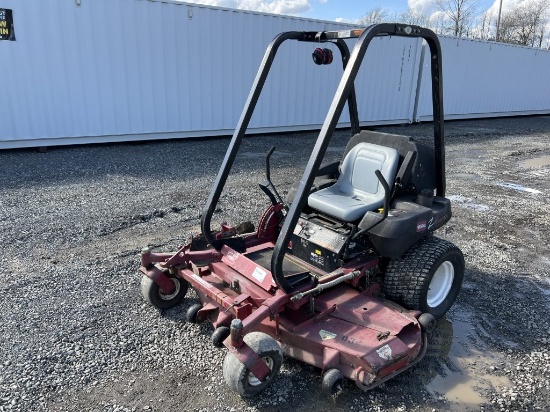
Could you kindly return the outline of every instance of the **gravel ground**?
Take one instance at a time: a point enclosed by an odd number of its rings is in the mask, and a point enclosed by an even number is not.
[[[212,347],[209,326],[186,324],[184,311],[197,300],[192,291],[181,306],[161,313],[144,303],[139,293],[139,250],[147,244],[157,250],[172,251],[199,229],[199,216],[228,144],[227,138],[127,144],[52,148],[46,153],[24,150],[0,151],[0,317],[0,411],[36,411],[247,410],[251,411],[306,410],[432,411],[437,410],[550,410],[550,253],[549,240],[550,116],[447,122],[447,189],[453,203],[453,219],[437,234],[457,244],[464,252],[467,265],[463,289],[456,304],[430,338],[428,356],[416,366],[371,392],[363,393],[350,382],[337,398],[320,397],[320,371],[287,358],[275,383],[262,394],[252,399],[242,399],[231,392],[224,383],[220,368],[226,351]],[[279,148],[272,159],[273,179],[284,193],[299,176],[308,158],[314,135],[308,133],[247,138],[214,219],[218,221],[256,221],[268,202],[256,186],[263,178],[263,156],[274,142]],[[385,131],[424,137],[431,134],[429,125],[380,128]],[[338,132],[327,155],[337,160],[346,143],[347,133]]]

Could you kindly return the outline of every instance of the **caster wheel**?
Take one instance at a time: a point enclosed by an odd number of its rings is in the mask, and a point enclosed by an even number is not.
[[[147,302],[159,309],[167,309],[175,307],[182,301],[186,294],[189,286],[187,281],[172,274],[166,274],[174,284],[175,288],[173,293],[167,294],[152,280],[148,277],[144,275],[142,276],[141,285],[141,291],[142,295]]]
[[[187,322],[192,323],[199,323],[198,318],[198,312],[202,309],[202,305],[200,304],[194,304],[187,310],[186,317]]]
[[[337,369],[329,369],[323,374],[322,383],[322,388],[325,393],[329,395],[334,395],[340,393],[342,390],[342,386],[344,382],[344,378],[341,372]]]
[[[428,334],[432,332],[434,329],[436,325],[436,320],[434,316],[428,313],[424,313],[418,318],[418,322],[420,323],[421,328],[423,332]]]
[[[215,347],[222,348],[224,347],[223,341],[230,335],[230,328],[225,326],[220,326],[213,332],[212,337],[212,341]]]
[[[259,332],[252,332],[244,336],[244,340],[249,347],[262,358],[271,371],[262,382],[250,371],[246,367],[233,353],[229,352],[224,359],[223,368],[223,373],[225,381],[232,390],[244,397],[256,395],[264,390],[273,382],[279,371],[283,361],[283,353],[277,342],[267,334]]]

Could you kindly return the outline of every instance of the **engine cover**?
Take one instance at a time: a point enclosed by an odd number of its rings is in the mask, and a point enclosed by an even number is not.
[[[331,272],[342,266],[342,262],[341,257],[345,247],[346,241],[349,235],[349,231],[344,228],[335,229],[300,218],[298,223],[295,228],[292,237],[292,242],[291,253],[298,258],[326,272]]]

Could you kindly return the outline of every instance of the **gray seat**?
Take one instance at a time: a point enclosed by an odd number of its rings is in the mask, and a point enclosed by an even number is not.
[[[384,191],[375,174],[376,169],[380,171],[388,183],[392,187],[394,181],[399,159],[399,155],[396,149],[369,143],[360,143],[351,149],[344,159],[341,168],[341,173],[336,183],[329,187],[313,193],[308,197],[308,206],[346,222],[352,222],[361,219],[367,211],[376,210],[384,205]]]

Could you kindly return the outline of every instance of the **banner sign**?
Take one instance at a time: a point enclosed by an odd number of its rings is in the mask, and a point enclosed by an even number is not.
[[[0,8],[0,40],[7,40],[16,41],[15,37],[13,21],[13,15],[11,9],[4,9]]]

